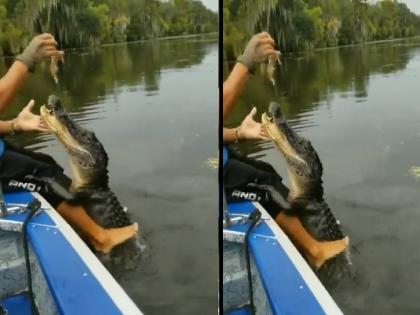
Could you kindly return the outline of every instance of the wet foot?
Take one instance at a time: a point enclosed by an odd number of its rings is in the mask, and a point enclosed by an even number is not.
[[[134,222],[134,224],[120,228],[113,228],[104,230],[104,234],[100,241],[96,240],[92,242],[96,250],[106,254],[110,252],[115,246],[120,244],[133,237],[137,234],[138,230],[138,224]]]
[[[346,237],[340,240],[327,242],[318,242],[315,249],[310,251],[310,252],[307,256],[308,261],[314,268],[318,270],[326,261],[336,256],[342,252],[348,247],[349,243],[349,239],[350,238]]]

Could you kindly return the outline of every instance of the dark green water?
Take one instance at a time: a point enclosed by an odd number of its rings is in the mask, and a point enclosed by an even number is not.
[[[127,206],[134,220],[139,222],[141,232],[149,245],[150,254],[137,271],[126,275],[121,282],[126,291],[146,314],[217,314],[218,270],[217,225],[217,172],[205,165],[206,159],[217,157],[217,108],[218,90],[217,81],[218,49],[217,40],[203,37],[198,37],[105,47],[92,51],[67,52],[65,64],[59,74],[60,84],[56,88],[46,66],[30,77],[11,108],[1,119],[12,117],[32,98],[36,100],[38,110],[52,92],[61,97],[64,105],[80,123],[94,131],[103,144],[109,156],[110,185],[123,204]],[[14,140],[21,144],[50,154],[69,171],[66,153],[50,134],[18,135]],[[7,62],[1,61],[0,69],[4,74]]]
[[[311,141],[318,152],[324,167],[324,187],[326,200],[350,237],[351,244],[358,249],[352,256],[357,276],[355,281],[343,283],[330,291],[345,314],[420,314],[420,305],[417,290],[420,286],[420,252],[418,248],[418,237],[420,233],[420,183],[409,174],[410,167],[420,165],[420,39],[320,51],[307,55],[283,56],[283,66],[277,70],[277,83],[280,103],[292,126]],[[230,126],[237,125],[252,108],[252,104],[256,105],[260,114],[265,111],[270,101],[275,100],[273,88],[265,77],[258,75],[250,79],[242,98],[226,124]],[[271,163],[288,182],[283,160],[270,143],[256,142],[239,146],[242,152],[251,154]],[[225,77],[228,68],[225,64]]]

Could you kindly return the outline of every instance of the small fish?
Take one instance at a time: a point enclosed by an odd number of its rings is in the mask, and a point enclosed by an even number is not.
[[[50,72],[54,80],[55,84],[58,84],[58,79],[57,74],[59,69],[58,64],[61,61],[64,65],[64,55],[54,55],[52,56],[51,57]]]
[[[280,56],[280,52],[273,54],[268,57],[267,74],[268,79],[272,82],[273,86],[275,85],[274,72],[276,67],[276,63],[279,63],[277,64],[281,65]]]

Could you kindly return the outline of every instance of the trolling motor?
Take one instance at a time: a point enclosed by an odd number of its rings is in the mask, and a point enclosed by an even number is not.
[[[231,216],[227,206],[227,200],[226,195],[224,189],[223,190],[223,218],[224,216],[223,223],[223,228],[231,226],[232,224]]]
[[[227,228],[233,225],[234,224],[241,223],[241,224],[246,222],[248,218],[246,215],[237,214],[233,216],[231,214],[228,208],[227,204],[227,199],[225,190],[223,188],[223,228]],[[223,146],[223,165],[224,167],[228,159],[228,153],[227,149]]]
[[[9,204],[5,201],[3,193],[1,179],[0,182],[0,218],[4,218],[12,214],[22,214],[31,209],[31,205],[35,202],[34,201],[29,204],[26,206],[17,204],[9,203]],[[38,214],[39,207],[37,207],[36,212],[35,210],[34,215]],[[34,200],[36,200],[40,203],[37,199]],[[0,315],[2,315],[1,312]]]
[[[226,195],[224,189],[223,191],[223,228],[227,228],[235,224],[242,224],[246,222],[249,218],[248,215],[242,214],[238,214],[232,215],[229,210],[227,206],[227,200]]]
[[[7,207],[5,202],[3,193],[1,179],[0,182],[0,218],[5,217],[9,214],[8,211]],[[1,312],[0,314],[1,315]]]
[[[3,199],[2,201],[1,199],[0,204],[0,211],[1,209],[0,215],[0,219],[1,217],[5,217],[9,214],[8,212],[8,208],[7,210],[6,204]]]

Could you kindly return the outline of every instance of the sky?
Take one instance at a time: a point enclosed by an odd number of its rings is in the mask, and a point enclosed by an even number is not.
[[[407,4],[407,5],[411,10],[417,14],[420,14],[420,0],[400,0],[397,2],[401,2]]]
[[[218,0],[201,0],[202,3],[207,7],[213,11],[218,11]],[[411,2],[419,1],[420,0],[415,0]]]

